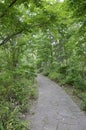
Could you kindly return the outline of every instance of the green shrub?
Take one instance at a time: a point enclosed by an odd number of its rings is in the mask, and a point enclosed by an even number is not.
[[[46,76],[50,75],[49,74],[49,70],[47,69],[48,70],[44,69],[42,73]]]
[[[58,73],[56,72],[52,72],[48,74],[50,75],[49,76],[51,79],[58,80]]]
[[[83,110],[85,110],[86,112],[86,93],[83,97]]]
[[[26,75],[25,77],[26,73],[24,75],[22,72],[21,76],[15,72],[16,73],[12,73],[9,71],[8,73],[6,70],[6,72],[1,75],[3,76],[0,76],[0,130],[28,130],[29,126],[29,124],[27,124],[27,122],[23,120],[23,117],[22,119],[24,113],[28,111],[30,108],[30,102],[32,101],[29,101],[33,98],[35,99],[37,91],[36,92],[36,87],[31,87],[33,86],[35,82],[33,82],[34,77],[35,79],[35,74],[31,74],[31,78],[29,78],[29,81]]]
[[[12,130],[10,129],[17,130],[21,130],[25,129],[23,130],[28,130],[28,127],[26,126],[26,122],[22,122],[22,113],[20,113],[20,110],[19,106],[15,106],[15,104],[10,102],[4,101],[5,102],[1,102],[0,107],[0,130]]]
[[[74,84],[76,88],[82,90],[80,91],[85,91],[86,89],[86,80],[82,79],[79,80],[74,83]]]

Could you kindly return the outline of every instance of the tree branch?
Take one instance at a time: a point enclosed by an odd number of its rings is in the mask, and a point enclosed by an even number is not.
[[[10,3],[9,8],[13,6],[17,1],[18,0],[14,0]]]
[[[12,7],[17,1],[18,0],[13,0],[10,4],[6,10],[4,10],[4,12],[1,16],[0,14],[0,18],[4,17],[8,11],[8,9]]]
[[[20,31],[19,31],[8,36],[0,43],[0,47],[1,46],[7,43],[9,40],[17,35],[22,33],[24,31],[22,30]]]

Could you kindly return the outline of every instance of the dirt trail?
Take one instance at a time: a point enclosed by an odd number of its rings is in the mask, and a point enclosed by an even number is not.
[[[67,95],[65,91],[55,83],[44,76],[40,75],[39,74],[37,80],[39,84],[39,97],[37,102],[36,105],[33,106],[31,110],[31,118],[30,116],[31,124],[31,130],[86,130],[86,117],[84,113],[79,108],[72,100],[69,95]]]

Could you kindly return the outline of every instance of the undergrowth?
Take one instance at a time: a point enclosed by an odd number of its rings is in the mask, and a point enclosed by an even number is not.
[[[32,76],[31,77],[26,75],[27,76],[23,75],[25,76],[21,75],[23,74],[19,75],[17,73],[16,77],[15,75],[13,76],[13,74],[8,72],[4,73],[3,72],[1,76],[0,74],[0,130],[28,130],[29,128],[29,123],[24,120],[26,119],[23,119],[23,117],[24,113],[28,112],[30,108],[31,100],[36,99],[38,94],[37,93],[37,84],[35,80],[35,76],[30,75]],[[33,79],[30,78],[34,77],[33,78]],[[15,80],[14,77],[15,76]]]

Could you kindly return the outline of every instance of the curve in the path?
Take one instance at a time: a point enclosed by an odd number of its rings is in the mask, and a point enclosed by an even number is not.
[[[36,106],[32,108],[31,113],[35,113],[31,115],[31,130],[86,130],[86,117],[84,113],[79,108],[72,100],[69,95],[67,95],[65,91],[55,83],[44,76],[40,75],[39,74],[37,80],[39,84],[39,97]]]

